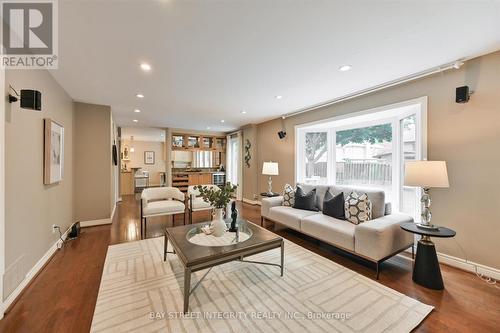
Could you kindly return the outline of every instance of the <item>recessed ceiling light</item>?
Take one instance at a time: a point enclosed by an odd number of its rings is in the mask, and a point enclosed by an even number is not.
[[[343,65],[338,68],[340,72],[341,71],[348,71],[353,67],[350,65]]]
[[[224,120],[219,121],[222,123],[223,123],[226,121]]]
[[[206,129],[209,130],[212,128],[209,126],[207,126]]]
[[[137,93],[136,96],[138,98],[144,98],[144,95],[140,93]]]
[[[279,95],[276,95],[275,98],[279,100],[280,98],[281,100],[283,96]]]
[[[135,109],[134,111],[135,113],[139,113],[142,111],[138,109]]]
[[[151,70],[151,66],[149,64],[145,63],[141,63],[140,66],[141,69],[145,71],[149,71]]]
[[[138,122],[138,120],[136,119],[134,119],[133,122]]]
[[[244,110],[239,113],[243,114],[246,114],[248,112]]]

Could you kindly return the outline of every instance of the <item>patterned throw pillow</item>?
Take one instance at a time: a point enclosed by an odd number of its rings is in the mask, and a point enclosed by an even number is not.
[[[294,206],[295,198],[295,189],[290,184],[286,184],[284,188],[283,197],[283,206],[288,206],[292,207]]]
[[[345,218],[350,222],[357,225],[357,224],[365,222],[372,219],[372,204],[368,197],[368,196],[365,192],[361,195],[355,192],[351,192],[345,200]]]

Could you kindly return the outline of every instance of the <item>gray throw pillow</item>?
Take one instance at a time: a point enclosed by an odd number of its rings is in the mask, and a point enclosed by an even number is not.
[[[304,190],[299,186],[297,186],[297,189],[295,193],[295,200],[293,208],[305,210],[315,211],[319,211],[316,201],[316,189],[314,189],[307,193],[304,193]]]
[[[344,209],[345,202],[343,192],[341,192],[333,197],[329,190],[325,194],[323,202],[323,209],[322,211],[324,215],[330,216],[337,219],[345,220],[345,207]]]

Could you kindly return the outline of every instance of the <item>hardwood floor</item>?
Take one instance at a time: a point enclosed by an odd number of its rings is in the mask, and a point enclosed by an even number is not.
[[[79,239],[67,243],[64,248],[58,251],[51,260],[11,308],[0,323],[0,332],[89,332],[106,253],[108,245],[140,239],[139,206],[133,196],[126,196],[118,206],[112,226],[86,227]],[[395,257],[382,264],[379,282],[388,287],[436,307],[415,331],[420,332],[498,332],[500,325],[500,289],[488,285],[480,280],[474,275],[445,265],[441,266],[446,289],[442,291],[430,290],[412,283],[411,274],[411,261],[400,257]],[[352,258],[330,246],[298,233],[286,229],[275,232],[308,249],[370,278],[375,280],[375,273],[372,264]],[[148,237],[161,236],[163,226],[172,224],[171,218],[161,217],[148,221]],[[243,217],[260,225],[260,207],[240,203],[238,207]],[[209,212],[201,212],[194,215],[194,223],[208,220]],[[183,224],[182,216],[175,218],[175,225]],[[266,228],[273,230],[273,224],[268,222]]]

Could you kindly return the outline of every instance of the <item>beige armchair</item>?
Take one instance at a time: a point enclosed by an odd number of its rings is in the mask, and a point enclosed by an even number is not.
[[[192,212],[207,210],[211,211],[214,207],[210,205],[210,203],[204,201],[202,197],[200,197],[200,192],[193,186],[189,186],[187,191],[188,197],[188,207],[189,219],[189,223],[192,223]],[[221,189],[216,185],[209,184],[200,186],[205,186],[209,188],[213,188],[219,190]]]
[[[172,222],[176,214],[183,214],[183,220],[185,225],[185,196],[178,188],[172,187],[158,187],[156,188],[148,188],[143,190],[141,196],[141,237],[146,238],[147,222],[147,218],[150,217],[170,215],[172,216]],[[142,225],[144,221],[144,237],[143,234],[143,229]]]

